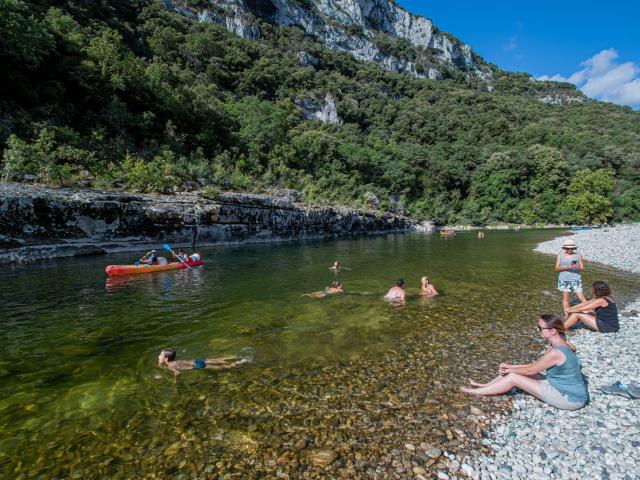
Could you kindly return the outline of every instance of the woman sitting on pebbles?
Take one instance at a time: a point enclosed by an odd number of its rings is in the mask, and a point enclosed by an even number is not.
[[[619,323],[617,307],[611,296],[611,290],[609,286],[606,282],[597,280],[592,283],[591,289],[593,298],[589,301],[583,302],[566,310],[568,316],[565,322],[565,328],[569,329],[581,321],[588,329],[603,333],[611,333],[619,331]]]
[[[550,314],[540,315],[537,327],[541,337],[549,343],[550,347],[546,352],[537,362],[523,365],[500,364],[498,376],[489,383],[481,384],[470,381],[471,387],[461,387],[463,392],[481,396],[503,394],[516,387],[527,392],[548,404],[559,409],[576,410],[584,407],[588,399],[588,393],[585,381],[580,370],[580,365],[573,346],[566,341],[564,324],[559,316]],[[546,377],[540,374],[546,369]]]

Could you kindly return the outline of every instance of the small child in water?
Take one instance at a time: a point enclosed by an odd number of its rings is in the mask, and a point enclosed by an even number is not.
[[[158,366],[167,368],[177,375],[184,370],[206,369],[217,370],[233,369],[251,361],[251,358],[247,357],[232,356],[213,359],[197,358],[193,360],[176,360],[176,350],[172,348],[164,348],[160,353],[158,357]]]

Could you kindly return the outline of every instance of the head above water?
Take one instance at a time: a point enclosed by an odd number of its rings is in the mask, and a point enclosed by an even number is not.
[[[422,276],[421,279],[422,284],[428,284],[429,282],[429,278],[426,276]]]
[[[340,265],[339,261],[335,260],[333,266],[336,268],[338,268]]]
[[[405,284],[404,280],[401,278],[399,278],[396,283],[396,286],[400,288],[403,288]]]
[[[599,298],[606,297],[611,295],[611,290],[608,284],[603,281],[597,280],[593,282],[591,287],[594,297]]]
[[[332,283],[332,287],[335,288],[342,288],[342,282],[338,280]]]
[[[163,349],[162,349],[158,357],[159,363],[164,363],[162,362],[166,360],[168,362],[174,361],[176,358],[176,350],[172,348],[165,348]]]

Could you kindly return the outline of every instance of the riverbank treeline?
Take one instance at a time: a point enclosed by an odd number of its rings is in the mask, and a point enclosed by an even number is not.
[[[0,80],[0,147],[3,151],[2,175],[7,180],[37,180],[43,183],[108,187],[116,184],[135,191],[169,191],[187,182],[210,184],[209,190],[261,191],[272,186],[304,190],[308,202],[325,202],[393,210],[401,207],[412,215],[442,222],[478,223],[597,222],[640,218],[640,114],[624,107],[587,100],[572,85],[534,81],[529,75],[506,73],[494,67],[489,83],[450,68],[442,80],[423,80],[386,71],[380,65],[358,61],[346,53],[332,52],[297,28],[280,28],[256,19],[261,28],[261,40],[245,40],[214,24],[200,23],[162,9],[161,2],[150,0],[120,2],[0,0],[0,60],[5,68]],[[325,123],[306,119],[303,106],[322,104],[328,92],[334,100],[341,123]],[[562,104],[543,103],[545,96]],[[300,51],[308,54],[301,63]]]

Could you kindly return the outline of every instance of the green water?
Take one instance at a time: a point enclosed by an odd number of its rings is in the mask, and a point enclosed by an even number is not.
[[[296,475],[309,468],[304,453],[312,447],[332,448],[341,454],[335,468],[347,468],[356,451],[366,451],[370,467],[403,439],[421,441],[448,429],[449,415],[473,402],[456,391],[467,376],[488,377],[500,361],[533,359],[541,346],[535,331],[536,313],[560,310],[560,295],[555,289],[554,258],[531,252],[535,244],[558,234],[550,231],[491,232],[481,241],[469,232],[448,240],[436,235],[405,234],[359,239],[201,249],[206,263],[203,268],[108,280],[103,269],[108,264],[131,263],[135,253],[59,260],[32,265],[2,267],[0,280],[0,478],[202,478],[228,473],[237,478],[270,477],[279,469]],[[179,358],[235,354],[245,346],[256,350],[253,364],[228,372],[185,371],[177,380],[155,366],[157,354],[165,345],[177,348]],[[600,278],[609,280],[620,304],[640,287],[640,278],[588,263],[584,283]],[[406,306],[393,306],[380,298],[399,276],[406,280],[409,297]],[[316,300],[300,294],[323,289],[338,277],[343,281],[345,295]],[[428,274],[443,295],[429,301],[416,296],[422,274]],[[327,268],[337,259],[352,270],[335,275]],[[277,460],[288,451],[286,462]]]

